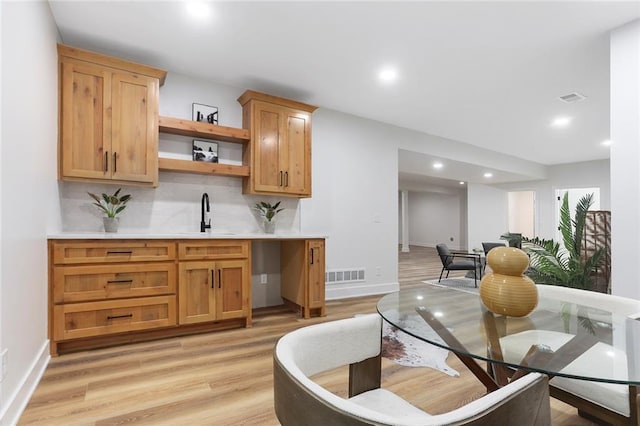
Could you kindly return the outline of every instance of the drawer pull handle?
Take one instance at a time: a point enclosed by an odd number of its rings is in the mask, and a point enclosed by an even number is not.
[[[214,289],[215,287],[215,269],[211,269],[211,288]]]
[[[220,268],[218,271],[218,288],[221,288],[222,281],[221,270]]]
[[[115,151],[113,154],[113,165],[114,163],[113,172],[116,173],[117,171],[117,154]]]
[[[119,284],[127,283],[131,283],[134,281],[131,279],[122,279],[118,280],[108,280],[107,283],[112,284],[110,283]]]
[[[131,312],[130,314],[118,315],[111,316],[107,316],[107,320],[110,320],[122,318],[132,318],[133,316],[133,314]]]
[[[107,253],[107,255],[114,254],[132,254],[132,251],[130,250],[126,251],[114,251],[108,250]]]
[[[109,167],[108,166],[109,160],[108,155],[108,151],[105,152],[105,157],[104,172],[107,172]]]
[[[310,262],[312,266],[314,263],[314,248],[311,248],[310,250],[311,258],[311,262]]]

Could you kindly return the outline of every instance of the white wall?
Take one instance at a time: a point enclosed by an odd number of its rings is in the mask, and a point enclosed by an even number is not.
[[[600,210],[611,210],[610,191],[609,160],[598,160],[593,161],[549,166],[548,171],[548,179],[540,181],[517,182],[513,183],[496,185],[497,187],[511,191],[532,191],[536,192],[535,224],[536,236],[543,238],[555,238],[555,219],[557,214],[556,189],[569,188],[583,188],[596,187],[600,188]]]
[[[461,222],[466,219],[466,212],[463,211],[466,195],[466,191],[455,191],[451,193],[418,192],[410,190],[409,195],[409,234],[410,244],[419,246],[432,247],[440,243],[446,243],[451,249],[466,249],[466,235],[461,234]]]
[[[508,231],[514,233],[519,233],[524,236],[533,237],[535,234],[535,225],[534,221],[535,215],[535,193],[532,191],[516,191],[508,193]]]
[[[507,232],[508,222],[508,196],[505,190],[485,185],[475,184],[469,183],[467,190],[468,242],[467,250],[482,249],[482,242],[495,242],[500,241],[500,235]]]
[[[46,234],[60,230],[60,218],[56,172],[57,120],[57,62],[56,43],[58,35],[47,2],[2,2],[2,107],[0,196],[3,209],[0,223],[2,262],[0,280],[0,347],[8,349],[8,373],[1,385],[1,404],[0,419],[3,424],[15,424],[48,359],[47,328],[47,269]]]
[[[326,109],[319,109],[313,115],[313,198],[301,201],[301,229],[305,232],[319,232],[328,234],[326,260],[326,269],[366,268],[367,283],[342,284],[327,287],[327,299],[377,293],[397,288],[398,224],[398,177],[395,127]]]
[[[612,294],[640,299],[640,281],[638,277],[638,265],[640,261],[640,145],[640,20],[636,20],[612,32],[610,49],[611,55],[611,141],[611,194],[612,224]]]

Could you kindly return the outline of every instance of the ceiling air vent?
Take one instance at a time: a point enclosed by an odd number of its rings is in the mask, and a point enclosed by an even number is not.
[[[560,100],[566,103],[575,103],[583,100],[587,97],[583,95],[576,92],[574,92],[569,94],[565,95],[559,97]]]

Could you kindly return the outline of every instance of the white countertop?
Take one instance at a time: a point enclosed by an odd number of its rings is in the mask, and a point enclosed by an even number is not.
[[[237,239],[260,240],[281,240],[304,239],[326,239],[327,235],[311,234],[287,233],[264,234],[266,233],[232,233],[211,231],[213,232],[155,233],[133,233],[119,232],[115,233],[97,232],[65,232],[57,234],[48,234],[47,239]]]

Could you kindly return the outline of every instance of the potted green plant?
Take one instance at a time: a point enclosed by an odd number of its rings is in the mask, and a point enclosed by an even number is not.
[[[590,257],[584,254],[582,248],[582,240],[587,213],[593,201],[593,194],[588,194],[581,198],[576,206],[575,215],[572,220],[569,210],[568,195],[565,192],[560,211],[560,218],[559,225],[562,237],[563,248],[556,241],[537,238],[523,238],[523,249],[530,255],[530,267],[527,273],[536,283],[559,285],[588,290],[592,290],[593,283],[592,274],[601,263],[605,254],[604,249],[598,249]]]
[[[279,208],[281,202],[279,201],[273,205],[266,202],[262,201],[255,204],[255,209],[258,213],[264,219],[263,224],[265,233],[273,233],[275,230],[275,223],[273,220],[277,213],[281,212],[285,208]]]
[[[131,195],[128,194],[120,196],[121,188],[120,188],[111,195],[104,193],[99,196],[95,194],[88,192],[89,196],[96,202],[92,203],[107,215],[103,219],[105,232],[117,232],[118,228],[118,219],[117,215],[121,213],[126,207],[127,202],[131,199]]]

